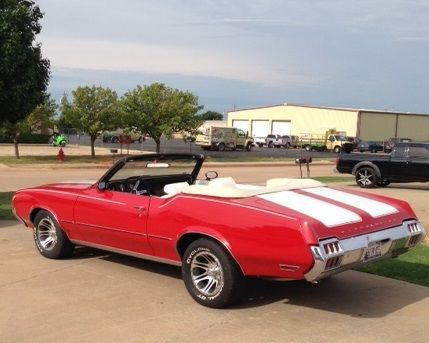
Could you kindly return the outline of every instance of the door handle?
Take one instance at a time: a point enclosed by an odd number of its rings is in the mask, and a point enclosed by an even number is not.
[[[135,209],[141,212],[145,210],[146,208],[143,206],[133,206],[134,208]]]

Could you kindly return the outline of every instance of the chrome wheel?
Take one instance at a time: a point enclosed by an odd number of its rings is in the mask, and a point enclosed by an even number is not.
[[[374,187],[377,183],[377,176],[372,168],[362,168],[357,171],[356,176],[356,181],[359,186],[365,188],[369,188]]]
[[[213,296],[217,294],[223,287],[224,279],[222,267],[220,262],[217,257],[213,254],[209,252],[205,251],[201,251],[196,254],[193,259],[190,267],[192,280],[194,284],[198,291],[207,296]]]
[[[37,238],[40,244],[44,250],[49,251],[54,249],[56,245],[58,240],[56,228],[51,218],[45,217],[38,223],[37,230]]]

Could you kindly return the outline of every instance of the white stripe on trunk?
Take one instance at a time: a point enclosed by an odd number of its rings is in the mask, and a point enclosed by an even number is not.
[[[280,192],[258,195],[258,197],[298,212],[322,222],[326,227],[333,227],[346,224],[361,222],[362,218],[357,214],[349,210],[309,196],[304,195],[291,191],[283,191]]]
[[[330,199],[359,209],[369,214],[371,217],[376,218],[396,213],[399,211],[396,208],[383,202],[370,199],[363,196],[356,195],[326,187],[316,187],[318,188],[303,189],[303,191]]]

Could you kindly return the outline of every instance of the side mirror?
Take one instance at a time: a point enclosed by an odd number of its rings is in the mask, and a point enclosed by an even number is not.
[[[98,183],[98,186],[97,186],[100,191],[104,191],[106,188],[106,183],[103,181],[102,181]]]
[[[210,181],[218,177],[218,173],[215,171],[209,171],[205,173],[206,179],[206,181]]]

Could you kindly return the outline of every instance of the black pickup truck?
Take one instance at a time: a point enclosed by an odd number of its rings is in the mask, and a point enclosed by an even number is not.
[[[392,182],[429,182],[429,142],[405,142],[403,143],[397,143],[390,154],[374,155],[354,153],[350,154],[341,154],[338,158],[336,167],[339,173],[346,173],[355,175],[356,182],[360,187],[369,188],[380,186],[386,186]]]

